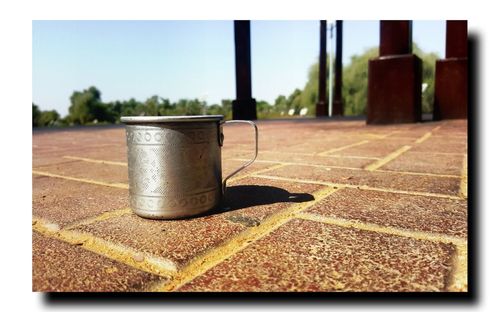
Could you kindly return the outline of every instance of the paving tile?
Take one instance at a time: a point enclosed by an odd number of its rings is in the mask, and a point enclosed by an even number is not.
[[[33,175],[32,186],[32,199],[33,215],[58,224],[61,226],[65,226],[79,220],[97,216],[105,212],[129,207],[128,198],[128,190],[108,187],[44,176]]]
[[[413,151],[426,152],[451,153],[459,153],[463,154],[467,153],[467,144],[466,140],[456,139],[452,139],[448,137],[441,137],[431,136],[429,139],[413,147]]]
[[[88,144],[111,143],[124,142],[125,138],[125,128],[123,127],[116,128],[102,127],[82,127],[76,128],[70,128],[63,130],[51,130],[47,131],[41,130],[37,130],[33,131],[33,144],[40,145],[75,145]]]
[[[249,227],[259,226],[265,218],[294,204],[310,201],[314,200],[313,193],[323,187],[315,185],[307,185],[252,178],[246,178],[230,184],[228,188],[227,198],[222,209],[213,212],[209,215],[180,220],[150,220],[141,218],[135,215],[128,215],[78,227],[74,230],[90,233],[104,239],[109,240],[174,261],[180,268],[195,257],[220,244]]]
[[[148,285],[155,282],[166,281],[168,279],[144,272],[73,245],[33,232],[32,241],[32,291],[49,292],[94,292],[127,291],[141,291],[146,290]]]
[[[228,180],[229,181],[234,178],[236,178],[256,172],[262,170],[270,168],[278,164],[272,163],[267,163],[255,162],[250,165]],[[243,165],[247,161],[227,159],[222,159],[222,177],[224,178],[237,169]]]
[[[95,150],[100,150],[112,148],[117,147],[124,146],[123,142],[119,144],[117,143],[111,143],[113,142],[104,143],[82,144],[78,142],[65,143],[61,143],[57,144],[55,142],[47,144],[37,145],[37,148],[34,148],[33,151],[41,153],[51,153],[60,155],[64,155],[64,153],[73,153],[78,151]]]
[[[437,174],[456,175],[460,176],[462,174],[463,160],[464,155],[456,154],[449,155],[441,154],[420,153],[409,151],[399,156],[399,157],[383,166],[380,169],[395,171],[401,171],[416,172]]]
[[[460,178],[436,177],[417,175],[411,175],[389,172],[384,172],[333,168],[321,168],[309,166],[299,166],[295,165],[275,169],[265,173],[265,175],[271,176],[311,180],[334,183],[354,185],[364,185],[372,187],[406,191],[425,192],[450,195],[457,195],[460,187]]]
[[[451,257],[454,250],[452,245],[424,241],[367,231],[302,220],[293,220],[208,271],[180,288],[179,291],[439,291],[445,289],[450,270]]]
[[[450,135],[467,135],[468,128],[468,124],[467,120],[448,120],[444,122],[439,123],[440,127],[435,133],[437,135],[443,134]]]
[[[323,156],[317,156],[297,154],[293,153],[275,152],[270,152],[264,151],[259,154],[257,161],[265,161],[288,162],[319,165],[330,166],[335,166],[353,168],[362,168],[375,160],[376,159],[353,158],[345,157]],[[248,152],[234,152],[230,154],[234,158],[244,159],[248,157]]]
[[[402,147],[411,144],[415,141],[412,139],[401,138],[399,139],[392,138],[388,139],[373,140],[365,144],[334,152],[331,153],[331,155],[359,156],[370,157],[384,157]]]
[[[92,159],[109,161],[122,162],[127,163],[127,148],[125,144],[121,145],[117,145],[109,146],[105,148],[87,148],[79,150],[70,151],[66,152],[64,156],[70,156],[86,158]]]
[[[67,159],[63,158],[59,155],[53,155],[49,154],[48,156],[45,152],[45,154],[32,154],[32,168],[37,168],[51,165],[67,163],[71,162],[75,162],[75,160]]]
[[[414,140],[418,139],[430,132],[434,129],[440,124],[437,123],[427,123],[423,124],[417,124],[409,126],[407,126],[404,128],[395,130],[398,131],[392,135],[390,136],[393,138],[410,138]]]
[[[179,267],[183,266],[195,257],[202,254],[208,250],[217,246],[246,228],[244,224],[227,221],[221,214],[180,220],[152,220],[142,218],[134,214],[130,214],[78,227],[74,230],[91,234],[106,240],[148,253],[155,256],[167,258]]]
[[[371,223],[383,226],[387,226],[409,230],[437,233],[466,238],[467,234],[467,201],[430,197],[352,189],[343,189],[336,192],[309,208],[307,212],[325,216]]]
[[[300,203],[312,202],[314,199],[314,193],[324,187],[319,185],[305,184],[255,178],[246,178],[230,184],[227,190],[226,199],[224,203],[225,211],[222,215],[225,219],[229,221],[243,224],[247,226],[257,226],[266,218],[273,214],[288,208],[292,205]]]
[[[36,170],[50,173],[65,176],[84,179],[94,180],[107,183],[128,183],[128,171],[127,167],[106,164],[86,162],[84,161],[76,161],[46,166],[37,167]]]
[[[391,291],[442,290],[449,273],[448,261],[452,246],[296,219],[288,223],[185,286],[182,290],[360,290]],[[462,167],[461,158],[467,151],[467,121],[457,120],[398,125],[366,126],[364,120],[344,120],[303,119],[295,120],[258,121],[260,139],[258,160],[293,162],[317,165],[363,168],[374,160],[355,157],[384,157],[405,145],[413,145],[410,150],[381,168],[392,172],[374,172],[303,165],[292,165],[262,173],[282,177],[421,192],[458,195],[460,179],[401,174],[396,171],[412,171],[443,174],[457,174]],[[77,230],[138,250],[171,260],[180,267],[247,229],[257,230],[266,218],[297,204],[313,204],[311,196],[323,185],[248,177],[242,178],[248,174],[273,167],[276,163],[256,162],[230,180],[226,205],[212,214],[190,219],[170,221],[146,220],[131,214],[78,226]],[[354,220],[413,231],[421,231],[467,238],[467,207],[465,201],[352,189],[340,190],[307,211],[321,216]],[[85,128],[60,131],[33,131],[32,166],[36,170],[106,182],[127,183],[127,168],[65,159],[63,155],[113,161],[126,162],[125,128],[121,126],[114,128]],[[63,226],[116,209],[128,208],[128,190],[33,175],[33,215]],[[102,280],[102,260],[86,261],[88,257],[100,257],[79,247],[67,245],[76,251],[67,252],[66,247],[46,249],[63,252],[53,254],[55,267],[49,269],[64,277],[47,279],[54,283],[69,280],[62,289],[80,289],[84,284],[95,290],[93,272]],[[224,129],[225,139],[222,155],[223,177],[244,163],[233,158],[251,159],[253,147],[252,127],[232,125]],[[113,278],[120,286],[104,286],[111,290],[139,290],[150,282],[149,277],[129,278],[118,269],[118,273],[126,279]],[[62,264],[70,256],[78,256],[83,250],[84,271],[75,271]],[[328,157],[313,155],[364,140],[371,142],[334,152]],[[432,136],[420,144],[414,142],[432,129]]]
[[[367,140],[362,138],[355,136],[357,137],[339,138],[334,140],[325,138],[321,139],[312,140],[308,138],[307,140],[302,140],[302,142],[298,144],[295,144],[280,148],[280,151],[289,153],[298,152],[317,153],[321,153],[326,152],[333,149],[343,148],[347,146],[361,142]]]

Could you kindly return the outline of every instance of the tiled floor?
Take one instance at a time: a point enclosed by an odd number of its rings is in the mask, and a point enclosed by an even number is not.
[[[149,220],[136,216],[128,207],[128,186],[125,130],[120,127],[63,131],[33,131],[33,291],[467,291],[467,122],[463,120],[382,126],[366,126],[363,121],[297,120],[296,121],[259,121],[260,154],[255,163],[230,180],[224,209],[205,216],[181,220]],[[251,156],[253,147],[251,127],[232,125],[224,128],[223,175],[227,174]]]

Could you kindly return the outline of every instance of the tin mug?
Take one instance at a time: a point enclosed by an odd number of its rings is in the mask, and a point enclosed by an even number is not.
[[[142,217],[156,219],[173,219],[189,217],[201,214],[215,208],[221,204],[226,188],[226,183],[228,179],[249,165],[256,159],[258,151],[258,129],[254,122],[241,120],[223,121],[223,115],[200,115],[198,116],[163,116],[159,117],[145,116],[137,116],[121,117],[121,122],[125,123],[126,129],[130,205],[134,213]],[[255,150],[253,158],[223,179],[221,167],[221,148],[223,144],[223,125],[231,123],[247,123],[253,126],[255,131]]]

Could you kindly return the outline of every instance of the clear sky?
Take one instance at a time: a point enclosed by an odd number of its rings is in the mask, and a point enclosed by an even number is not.
[[[33,102],[43,110],[56,109],[63,117],[68,113],[69,99],[74,90],[83,90],[94,84],[101,92],[103,101],[122,100],[133,98],[143,101],[154,94],[175,101],[181,98],[197,98],[205,100],[210,104],[219,103],[221,99],[235,99],[235,87],[233,21],[32,21],[32,78]],[[319,21],[251,21],[252,79],[254,98],[272,103],[279,94],[288,95],[296,88],[303,88],[306,81],[309,66],[317,60],[319,49]],[[361,54],[364,50],[379,45],[379,21],[344,21],[344,47],[343,56],[344,66],[348,64],[352,55]],[[425,52],[435,52],[443,58],[445,47],[445,21],[413,21],[413,39]]]

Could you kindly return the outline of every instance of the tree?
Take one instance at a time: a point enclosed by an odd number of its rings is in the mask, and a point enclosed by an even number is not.
[[[108,104],[105,104],[101,102],[96,102],[91,108],[91,115],[94,116],[94,120],[96,120],[100,122],[107,122],[114,123],[115,121],[115,117],[112,111],[112,106]]]
[[[96,87],[92,86],[82,92],[75,91],[70,98],[71,104],[69,110],[69,118],[70,122],[83,125],[87,123],[92,122],[95,120],[102,122],[115,122],[116,116],[112,105],[102,103],[101,98],[101,92]]]
[[[38,106],[33,103],[32,104],[32,126],[34,127],[38,127],[51,126],[58,122],[60,118],[60,115],[55,110],[47,111],[41,111],[38,107]]]
[[[361,56],[355,55],[351,57],[351,61],[349,65],[343,69],[343,85],[342,89],[344,108],[344,115],[357,115],[366,114],[366,108],[368,88],[368,62],[369,60],[378,56],[378,46],[365,51]]]
[[[176,115],[201,115],[205,114],[206,110],[206,102],[202,101],[200,101],[197,99],[192,100],[188,99],[181,99],[176,103],[174,104],[174,108],[172,112]]]
[[[38,121],[40,117],[41,113],[41,112],[38,107],[38,106],[33,103],[32,104],[32,125],[33,127],[37,127],[38,125]]]
[[[174,109],[174,105],[170,103],[170,100],[166,98],[161,98],[161,102],[159,105],[159,111],[160,115],[164,116],[166,115],[170,115],[172,110]]]
[[[127,101],[123,102],[122,105],[121,115],[124,116],[130,116],[139,115],[138,111],[139,111],[141,106],[143,104],[133,98],[132,98]]]
[[[268,102],[261,100],[263,101],[257,101],[256,104],[257,114],[260,116],[264,116],[268,115],[271,111],[272,107]]]
[[[155,95],[146,100],[144,104],[146,112],[147,115],[152,116],[158,116],[160,107],[159,96]]]
[[[378,47],[374,47],[366,50],[362,55],[352,55],[350,64],[343,69],[343,87],[342,89],[345,115],[357,115],[366,114],[368,83],[368,64],[369,60],[378,56]],[[296,89],[287,99],[285,104],[281,98],[275,100],[275,110],[287,111],[291,108],[298,109],[306,107],[309,115],[314,114],[315,110],[315,105],[318,99],[319,67],[318,62],[314,62],[309,69],[307,82],[302,90]],[[434,88],[434,80],[435,62],[438,56],[434,53],[424,53],[415,43],[413,50],[423,61],[423,83],[427,83],[427,87],[422,96],[422,112],[432,112],[432,107]],[[327,70],[327,97],[330,83]],[[329,57],[327,57],[327,68],[329,65]]]
[[[223,107],[221,105],[217,104],[212,104],[207,107],[207,114],[210,115],[223,115]]]
[[[38,126],[51,126],[55,124],[59,119],[60,117],[56,110],[52,110],[50,111],[42,111],[38,120]]]
[[[302,92],[300,89],[296,88],[289,96],[287,99],[286,104],[287,110],[294,109],[295,113],[296,112],[302,107],[301,104],[303,103],[302,100]]]
[[[274,109],[276,112],[281,114],[283,112],[284,114],[287,109],[287,103],[286,96],[282,95],[279,95],[275,100],[274,105]]]
[[[434,94],[435,68],[436,60],[440,57],[435,53],[426,53],[419,48],[415,43],[413,49],[414,53],[422,59],[422,82],[428,86],[424,89],[422,93],[422,112],[427,113],[432,113],[433,111]]]
[[[70,98],[71,104],[69,110],[70,121],[82,125],[92,121],[97,117],[94,114],[97,103],[100,103],[100,91],[96,87],[92,86],[90,88],[81,92],[75,90]]]

